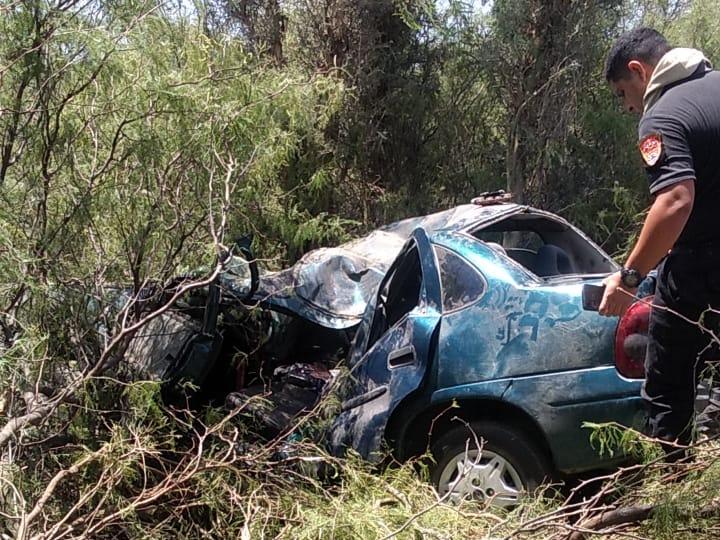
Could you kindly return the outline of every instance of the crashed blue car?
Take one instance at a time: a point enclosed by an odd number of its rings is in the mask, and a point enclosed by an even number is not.
[[[344,360],[350,375],[342,391],[341,412],[335,419],[327,441],[337,455],[351,450],[374,462],[391,453],[402,461],[432,451],[432,479],[440,493],[491,500],[497,505],[513,505],[521,494],[536,488],[545,478],[595,469],[610,464],[592,445],[586,423],[614,422],[639,428],[644,418],[640,395],[644,348],[627,345],[647,331],[649,307],[640,301],[619,321],[582,308],[581,294],[584,283],[598,283],[619,266],[584,234],[559,216],[523,205],[480,201],[431,215],[399,221],[342,246],[312,251],[291,268],[278,272],[252,275],[246,264],[231,265],[218,281],[223,341],[212,361],[219,366],[232,343],[229,314],[241,304],[259,306],[267,319],[266,337],[260,349],[268,378],[281,365],[286,380],[297,392],[268,416],[277,429],[314,403],[333,375],[320,364],[334,356]],[[233,385],[223,375],[231,406],[240,406],[253,394],[247,368],[241,377],[236,367]],[[302,365],[302,376],[292,372],[291,365]],[[168,355],[170,365],[188,365]],[[209,381],[217,367],[204,369]],[[282,384],[272,388],[282,394]]]

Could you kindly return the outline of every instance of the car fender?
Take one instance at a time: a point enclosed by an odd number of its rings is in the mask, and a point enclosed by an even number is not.
[[[537,425],[547,444],[556,467],[561,472],[570,473],[595,468],[604,463],[591,443],[590,438],[591,431],[586,427],[586,423],[616,422],[640,430],[645,418],[640,391],[641,381],[626,379],[619,375],[613,366],[601,366],[596,368],[573,370],[473,383],[442,389],[432,393],[432,404],[450,403],[454,400],[469,400],[496,399],[522,411]],[[600,456],[610,464],[618,456]]]

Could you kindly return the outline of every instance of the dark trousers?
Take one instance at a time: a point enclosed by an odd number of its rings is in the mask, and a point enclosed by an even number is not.
[[[649,342],[645,365],[646,377],[642,393],[648,407],[648,427],[651,436],[667,441],[688,444],[692,441],[695,394],[699,376],[707,359],[718,359],[718,348],[709,332],[703,330],[701,326],[717,334],[720,327],[720,316],[709,308],[720,309],[720,253],[716,254],[711,250],[688,250],[674,250],[658,268],[657,286],[649,329]]]

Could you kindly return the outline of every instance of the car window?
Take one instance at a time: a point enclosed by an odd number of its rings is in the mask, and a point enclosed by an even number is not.
[[[422,284],[422,270],[417,247],[413,246],[400,256],[380,286],[367,347],[369,349],[385,331],[395,324],[419,304]]]
[[[481,224],[476,228],[468,231],[476,238],[487,243],[495,244],[496,248],[502,248],[507,256],[540,278],[579,274],[596,274],[614,272],[616,267],[612,260],[586,237],[563,221],[559,217],[527,211],[487,224]]]
[[[505,232],[481,230],[474,234],[475,237],[483,241],[498,244],[507,249],[518,249],[529,250],[535,252],[546,243],[538,233],[528,230],[503,231]]]
[[[434,246],[440,270],[442,294],[443,312],[453,311],[469,305],[481,297],[485,290],[485,282],[480,273],[460,256],[453,252],[439,246]]]
[[[514,231],[504,233],[503,243],[502,244],[504,248],[514,248],[531,250],[537,252],[545,243],[542,237],[537,233],[533,231]]]

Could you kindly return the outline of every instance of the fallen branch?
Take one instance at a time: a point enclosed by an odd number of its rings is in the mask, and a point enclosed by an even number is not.
[[[29,405],[29,412],[24,415],[12,418],[0,429],[0,448],[3,448],[9,439],[16,433],[29,426],[37,424],[47,417],[52,411],[54,407],[51,403],[38,403],[38,400],[32,399],[33,395],[29,393],[31,398],[26,397],[26,401]]]
[[[569,540],[583,540],[589,532],[594,532],[605,528],[628,523],[639,523],[649,518],[656,509],[656,505],[646,504],[629,507],[624,507],[606,511],[577,526],[579,530],[576,530],[570,535]]]
[[[638,524],[652,517],[661,505],[645,504],[618,508],[606,511],[578,525],[576,530],[570,535],[569,540],[583,540],[587,534],[598,533],[604,529],[620,525],[633,523]],[[680,517],[690,517],[709,518],[720,514],[720,502],[715,501],[714,503],[702,508],[698,512],[688,513],[681,513]]]
[[[65,477],[77,474],[84,466],[98,458],[105,452],[105,448],[87,455],[77,462],[68,468],[60,471],[50,480],[42,494],[31,511],[21,519],[21,523],[16,535],[17,539],[22,540],[26,538],[28,527],[37,517],[41,513],[47,502],[51,497],[60,483]]]

